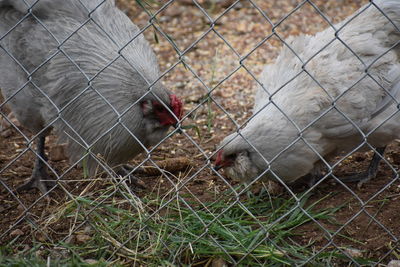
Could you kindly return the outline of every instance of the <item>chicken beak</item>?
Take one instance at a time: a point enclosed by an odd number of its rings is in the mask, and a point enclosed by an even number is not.
[[[219,170],[222,168],[222,165],[215,165],[214,168],[214,170],[218,171]]]
[[[223,157],[222,152],[223,154],[223,150],[222,149],[217,152],[215,162],[214,169],[217,171],[222,168],[224,164]]]

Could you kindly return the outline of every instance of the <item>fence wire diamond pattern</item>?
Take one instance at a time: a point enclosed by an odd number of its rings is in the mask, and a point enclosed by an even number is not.
[[[168,1],[88,0],[0,0],[0,132],[0,199],[1,205],[0,264],[49,265],[208,266],[346,266],[396,266],[400,259],[399,167],[400,163],[399,121],[400,79],[399,43],[400,39],[400,4],[397,0],[349,1],[172,0]]]

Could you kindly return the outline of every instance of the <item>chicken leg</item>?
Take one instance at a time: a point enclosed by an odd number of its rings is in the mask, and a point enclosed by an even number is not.
[[[386,146],[382,147],[376,148],[376,151],[373,156],[367,171],[363,172],[364,173],[353,174],[340,178],[341,181],[346,182],[358,182],[357,187],[361,188],[363,184],[367,182],[376,177],[378,170],[379,164],[383,156]]]
[[[139,178],[135,177],[133,173],[138,173],[143,172],[141,168],[137,169],[138,170],[133,171],[134,167],[127,164],[124,164],[118,168],[116,172],[117,174],[118,175],[122,177],[127,177],[129,182],[132,185],[130,186],[132,190],[138,192],[146,188],[145,184]]]
[[[45,154],[45,135],[40,135],[39,138],[36,150],[37,154],[33,171],[29,181],[22,185],[17,188],[17,192],[19,192],[30,189],[35,188],[39,189],[42,194],[45,195],[48,193],[48,187],[54,186],[54,182],[45,181],[50,179],[46,169],[46,165],[44,161],[48,160]]]

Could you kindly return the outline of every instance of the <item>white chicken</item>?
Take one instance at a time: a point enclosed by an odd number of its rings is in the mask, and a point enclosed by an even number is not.
[[[344,21],[312,36],[304,35],[289,39],[274,64],[266,66],[260,77],[261,86],[257,90],[255,98],[254,114],[245,127],[230,135],[222,141],[216,160],[216,169],[225,168],[226,175],[232,178],[250,181],[258,177],[280,179],[286,183],[291,183],[308,174],[319,175],[322,166],[331,167],[329,162],[340,153],[350,153],[357,150],[376,148],[374,158],[367,173],[349,178],[350,181],[361,180],[360,184],[375,176],[386,145],[400,136],[400,114],[399,110],[400,92],[400,46],[400,0],[376,0],[364,6]]]

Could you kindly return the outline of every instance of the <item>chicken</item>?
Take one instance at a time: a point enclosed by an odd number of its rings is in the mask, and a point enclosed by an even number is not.
[[[73,164],[79,163],[88,167],[89,173],[93,175],[99,166],[110,166],[125,173],[123,167],[117,168],[150,146],[159,143],[167,134],[169,127],[178,124],[182,116],[182,102],[178,97],[167,90],[158,79],[161,77],[155,54],[135,24],[117,8],[113,0],[29,0],[0,0],[0,88],[22,126],[30,130],[34,138],[38,138],[36,154],[37,158],[31,178],[20,190],[36,187],[45,194],[49,185],[44,182],[48,177],[45,149],[45,138],[53,128],[62,143],[67,143],[68,156]]]
[[[243,128],[228,136],[222,141],[218,150],[215,165],[216,169],[224,168],[226,176],[244,181],[251,181],[257,178],[279,180],[289,185],[301,177],[310,177],[321,176],[321,170],[334,166],[333,158],[341,154],[350,154],[356,150],[360,151],[373,148],[376,153],[367,173],[349,178],[350,181],[359,180],[361,184],[376,175],[379,161],[387,144],[400,136],[400,114],[398,104],[400,100],[400,47],[398,46],[400,38],[400,0],[376,0],[364,6],[353,15],[342,22],[312,36],[306,35],[288,38],[274,64],[265,66],[260,78],[260,85],[256,92],[253,116]]]

